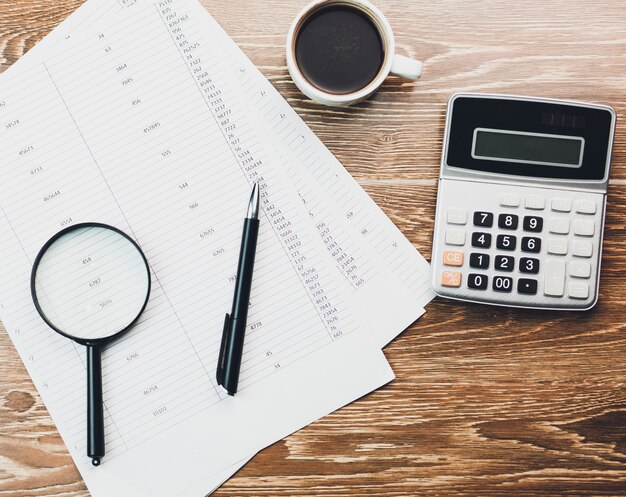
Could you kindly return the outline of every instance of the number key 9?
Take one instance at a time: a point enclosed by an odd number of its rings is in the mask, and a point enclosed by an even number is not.
[[[541,217],[533,216],[525,216],[523,222],[523,228],[525,231],[538,232],[542,231],[543,224],[543,220]]]

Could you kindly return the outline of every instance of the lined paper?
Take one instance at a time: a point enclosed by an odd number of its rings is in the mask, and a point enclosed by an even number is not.
[[[256,133],[244,107],[231,90],[235,85],[205,28],[204,11],[193,1],[142,2],[76,43],[55,54],[46,53],[41,63],[22,64],[0,81],[0,153],[4,159],[0,222],[7,235],[1,244],[4,280],[0,284],[3,319],[92,494],[172,495],[188,484],[193,496],[208,476],[392,379],[392,372],[344,288],[347,284],[334,278],[336,268],[307,217],[307,213]],[[60,228],[84,221],[98,221],[118,227],[138,241],[150,263],[154,288],[147,308],[134,329],[103,352],[107,453],[100,468],[90,468],[85,453],[84,360],[78,346],[48,329],[33,309],[27,282],[33,257],[44,242]],[[243,212],[251,181],[262,183],[262,218],[240,388],[237,398],[225,398],[213,381],[223,315],[230,305]]]
[[[240,100],[244,94],[248,99],[247,112],[259,108],[258,123],[266,131],[262,138],[265,144],[272,143],[276,157],[298,194],[314,224],[314,231],[324,243],[335,264],[334,268],[348,282],[353,301],[363,312],[374,329],[377,344],[384,345],[423,313],[423,307],[433,296],[427,284],[429,268],[427,263],[315,136],[213,19],[205,13],[213,35],[222,45],[227,62],[241,87]],[[133,9],[121,9],[129,4],[134,7],[138,2],[113,4],[112,0],[108,3],[91,1],[85,3],[46,39],[50,43],[38,45],[8,71],[13,71],[28,60],[40,56],[51,46],[60,43],[81,43],[80,38],[93,27],[97,30],[98,25],[106,16],[125,15]],[[211,491],[239,467],[243,461],[193,487],[205,493]],[[344,186],[327,192],[320,182],[321,176],[315,177],[309,169],[328,168],[331,178]],[[304,131],[303,142],[310,138],[306,149],[299,146],[298,131]],[[351,192],[351,200],[347,202],[346,192]],[[302,164],[301,159],[308,161],[308,166]]]
[[[416,305],[423,307],[435,297],[430,286],[430,265],[367,194],[289,105],[207,11],[206,16],[223,46],[243,89],[255,108],[259,109],[266,121],[285,147],[280,147],[280,152],[289,154],[289,160],[283,159],[286,164],[299,164],[298,170],[292,172],[292,179],[302,198],[307,199],[310,212],[319,213],[331,208],[339,213],[338,218],[348,220],[353,227],[387,265],[391,272],[404,284],[411,294]],[[398,335],[389,332],[383,340],[385,344]],[[330,198],[332,204],[322,201]]]
[[[248,112],[256,115],[258,128],[263,133],[265,143],[272,143],[276,154],[299,196],[305,204],[317,232],[335,261],[336,269],[351,285],[355,300],[370,324],[381,348],[424,313],[423,307],[435,296],[430,287],[430,265],[350,175],[218,24],[206,10],[204,16],[215,40],[222,45],[224,58],[241,84],[240,98],[248,98]],[[67,21],[57,35],[68,37],[89,29],[92,24],[106,15],[120,14],[114,9],[104,9],[100,3],[88,2]]]

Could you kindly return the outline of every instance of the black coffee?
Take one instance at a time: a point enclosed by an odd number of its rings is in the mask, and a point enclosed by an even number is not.
[[[296,39],[295,52],[296,60],[302,74],[309,82],[322,91],[335,94],[348,94],[364,88],[378,75],[384,60],[384,47],[379,30],[372,20],[363,12],[357,8],[344,5],[331,5],[314,11],[303,23]]]

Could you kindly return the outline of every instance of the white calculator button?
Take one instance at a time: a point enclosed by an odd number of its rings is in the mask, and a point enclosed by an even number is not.
[[[597,207],[595,202],[590,200],[584,199],[580,199],[575,202],[575,209],[577,213],[586,214],[595,214]]]
[[[465,244],[465,240],[466,236],[464,231],[456,230],[448,229],[450,230],[446,230],[445,236],[445,240],[446,244],[451,245],[463,246]]]
[[[566,255],[568,250],[568,240],[565,238],[552,238],[548,240],[547,252],[551,254],[558,255]]]
[[[525,200],[525,204],[526,208],[536,210],[543,210],[545,207],[545,198],[541,196],[528,196]]]
[[[517,207],[520,205],[521,199],[520,195],[516,194],[508,193],[510,194],[501,194],[499,197],[499,202],[501,206],[512,207]]]
[[[549,222],[549,232],[557,234],[568,234],[570,230],[570,220],[567,218],[551,218]]]
[[[570,212],[572,207],[571,199],[561,198],[554,198],[551,202],[551,208],[553,211],[564,212]]]
[[[589,278],[591,274],[591,264],[586,261],[582,261],[572,261],[568,263],[568,267],[570,276],[578,278]]]
[[[574,234],[582,236],[593,236],[595,231],[594,227],[594,223],[592,221],[582,220],[576,220],[574,223]]]
[[[573,248],[573,255],[580,257],[586,257],[588,258],[592,256],[593,246],[591,241],[584,241],[574,241]]]
[[[564,296],[565,276],[565,262],[561,260],[548,259],[546,266],[544,285],[544,294],[548,296]]]
[[[447,210],[447,221],[449,224],[464,225],[467,223],[467,211],[463,209],[458,209],[452,208]]]
[[[587,283],[576,282],[568,284],[568,294],[571,298],[582,299],[587,299],[589,296],[589,286]]]

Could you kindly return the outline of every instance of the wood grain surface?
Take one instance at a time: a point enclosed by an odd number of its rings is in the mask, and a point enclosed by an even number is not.
[[[626,309],[624,283],[626,276],[626,115],[626,6],[622,0],[547,0],[505,1],[441,0],[433,3],[410,0],[376,0],[396,31],[398,51],[424,60],[424,76],[418,83],[389,79],[373,98],[351,109],[326,109],[305,99],[291,82],[284,63],[284,40],[290,22],[305,2],[298,0],[210,0],[203,3],[421,252],[430,254],[436,187],[446,101],[451,92],[462,90],[569,98],[609,104],[617,110],[618,121],[609,194],[599,304],[587,313],[523,311],[435,300],[427,307],[427,314],[384,350],[397,376],[396,381],[264,450],[218,491],[217,496],[489,496],[626,496]],[[0,497],[89,495],[4,329],[0,334]],[[0,5],[0,65],[5,70],[82,2],[75,0],[1,0]]]

